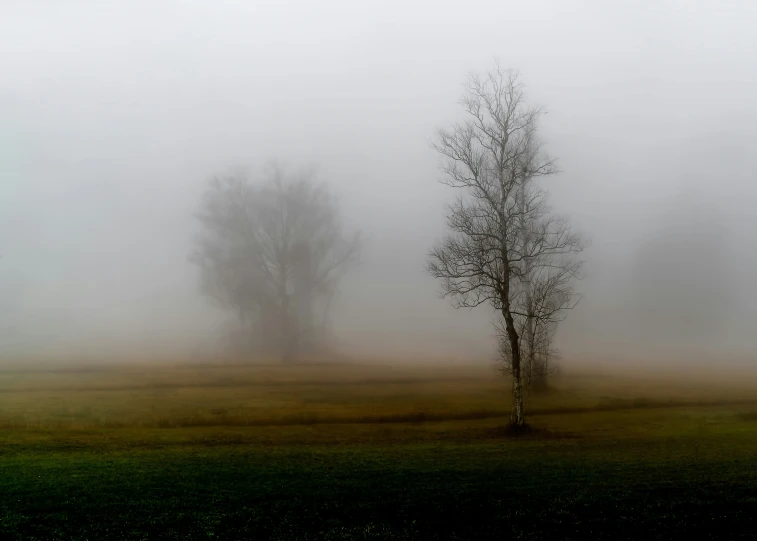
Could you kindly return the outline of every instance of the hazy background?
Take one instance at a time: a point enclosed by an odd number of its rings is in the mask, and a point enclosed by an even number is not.
[[[488,309],[456,311],[436,296],[438,286],[424,271],[427,250],[443,232],[443,207],[455,194],[439,183],[438,158],[428,146],[435,129],[461,118],[457,101],[466,72],[490,69],[494,57],[520,71],[531,98],[548,109],[541,128],[550,153],[558,157],[563,174],[550,180],[553,204],[592,240],[581,290],[586,296],[561,329],[558,344],[568,357],[597,356],[615,359],[654,355],[749,358],[754,351],[757,228],[755,172],[757,168],[757,5],[750,1],[548,2],[269,1],[1,1],[0,8],[0,353],[5,360],[22,357],[101,360],[139,356],[156,358],[212,355],[224,317],[197,292],[198,270],[186,261],[198,226],[192,216],[205,180],[237,164],[257,167],[274,158],[293,166],[316,164],[342,201],[347,223],[369,235],[360,267],[344,284],[334,321],[344,346],[369,356],[487,358],[493,351]]]

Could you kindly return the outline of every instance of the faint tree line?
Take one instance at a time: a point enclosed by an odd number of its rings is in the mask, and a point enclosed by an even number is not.
[[[243,332],[241,344],[245,352],[268,356],[277,356],[286,362],[317,353],[325,348],[329,309],[340,280],[359,254],[360,234],[348,234],[342,225],[339,205],[326,186],[317,182],[312,170],[289,174],[279,167],[270,166],[256,182],[247,174],[238,172],[212,178],[209,182],[196,215],[204,228],[190,259],[201,268],[202,290],[221,306],[236,313]]]
[[[537,131],[541,109],[528,105],[516,73],[497,66],[484,77],[471,75],[466,82],[461,103],[468,117],[465,121],[438,132],[434,148],[443,158],[444,183],[461,191],[457,199],[447,210],[448,235],[430,251],[428,271],[442,282],[442,295],[451,297],[456,307],[476,307],[488,302],[497,312],[495,321],[502,371],[512,378],[512,426],[521,427],[525,425],[525,407],[531,386],[546,376],[554,353],[553,340],[557,325],[578,300],[572,286],[582,264],[573,256],[586,245],[566,221],[552,214],[544,190],[537,185],[537,179],[554,175],[557,171],[554,161],[542,151]]]

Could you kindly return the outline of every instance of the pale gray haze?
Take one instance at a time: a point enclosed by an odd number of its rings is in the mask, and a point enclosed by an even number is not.
[[[334,330],[343,349],[363,357],[488,359],[495,353],[490,309],[456,310],[438,296],[439,284],[424,271],[428,250],[444,232],[444,208],[456,192],[440,184],[439,157],[429,146],[436,130],[463,118],[458,101],[466,73],[487,71],[496,59],[519,72],[530,100],[546,107],[540,126],[546,150],[557,158],[561,173],[546,181],[553,207],[589,239],[584,277],[576,286],[584,297],[559,330],[557,344],[566,357],[720,356],[748,360],[756,353],[757,305],[757,184],[757,4],[751,1],[397,1],[57,0],[0,0],[0,353],[6,359],[207,358],[218,350],[220,330],[228,317],[200,295],[198,269],[187,261],[200,225],[193,216],[208,177],[241,165],[257,171],[272,159],[293,167],[315,165],[341,202],[346,224],[367,235],[360,262],[343,284],[334,309]]]

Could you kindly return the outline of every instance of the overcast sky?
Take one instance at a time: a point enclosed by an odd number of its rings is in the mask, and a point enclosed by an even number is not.
[[[558,158],[562,173],[549,181],[553,205],[591,239],[581,303],[561,329],[560,345],[567,355],[625,355],[661,344],[679,353],[708,347],[750,352],[757,318],[755,183],[757,167],[757,4],[750,1],[386,1],[146,1],[2,0],[0,6],[0,346],[5,355],[103,355],[106,350],[160,356],[206,351],[224,320],[197,291],[197,270],[186,261],[198,226],[192,217],[204,182],[211,175],[241,164],[256,168],[273,158],[295,166],[315,164],[342,201],[347,223],[369,235],[362,264],[344,285],[335,321],[337,334],[351,347],[371,355],[485,357],[493,352],[488,310],[457,312],[436,296],[438,285],[423,271],[428,248],[443,232],[443,210],[455,193],[439,184],[438,156],[428,147],[435,130],[462,118],[458,100],[466,73],[490,69],[495,58],[520,72],[530,98],[547,109],[541,128],[549,152]],[[675,294],[659,296],[692,268],[695,272]],[[651,331],[669,324],[678,329],[667,342]],[[711,288],[728,301],[713,303],[701,290]],[[703,344],[703,327],[718,328]]]

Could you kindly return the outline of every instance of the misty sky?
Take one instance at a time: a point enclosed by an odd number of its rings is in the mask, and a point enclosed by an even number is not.
[[[488,310],[456,311],[435,296],[439,287],[424,271],[427,250],[443,233],[443,209],[456,194],[439,183],[438,156],[428,147],[435,130],[462,118],[457,102],[465,74],[490,68],[494,57],[520,72],[531,100],[546,107],[541,133],[563,172],[549,181],[553,205],[590,239],[582,301],[559,334],[565,354],[628,355],[661,342],[649,329],[675,323],[675,340],[664,341],[669,351],[696,351],[706,347],[751,352],[757,311],[754,307],[757,233],[755,173],[757,169],[757,4],[748,0],[712,2],[500,1],[443,2],[371,1],[25,1],[3,0],[0,9],[0,355],[103,356],[104,351],[142,355],[186,355],[211,351],[224,319],[197,291],[197,270],[186,261],[198,226],[192,216],[205,180],[239,164],[257,168],[273,158],[292,166],[315,164],[341,199],[347,223],[369,235],[361,265],[345,283],[334,323],[343,342],[369,355],[488,357],[493,352]],[[697,270],[674,295],[669,286],[691,269]],[[718,327],[701,342],[703,327]],[[680,319],[693,311],[701,318]]]

